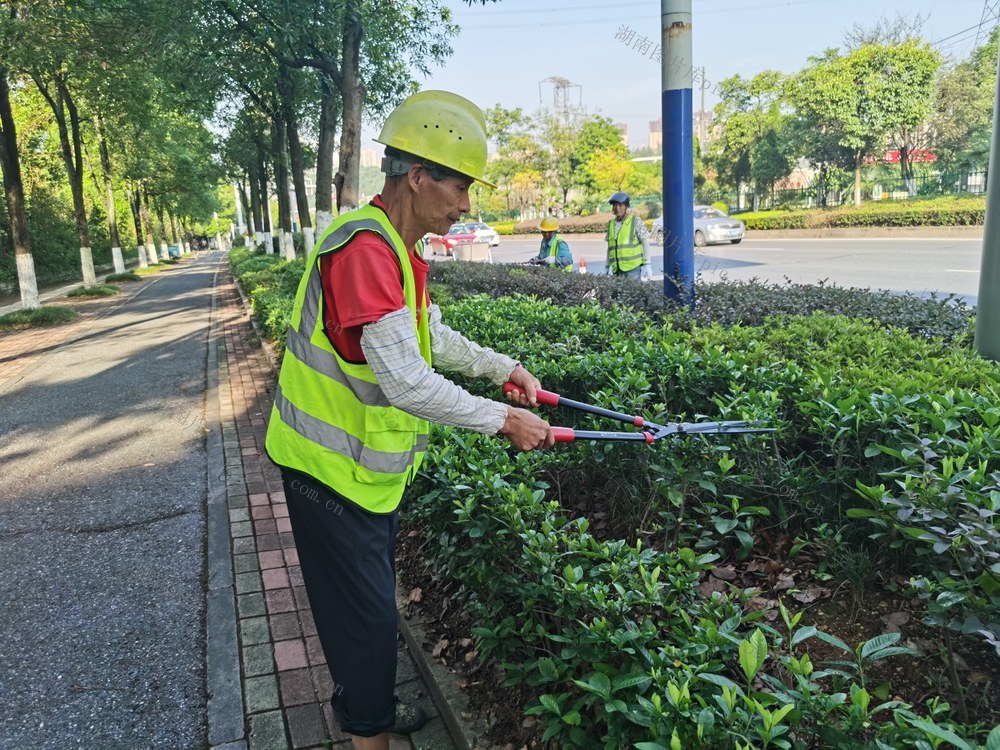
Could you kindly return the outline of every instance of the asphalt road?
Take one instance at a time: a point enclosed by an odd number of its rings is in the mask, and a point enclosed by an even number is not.
[[[932,293],[942,297],[952,293],[973,306],[977,301],[982,240],[978,238],[875,238],[745,239],[738,245],[716,245],[696,249],[695,262],[699,280],[710,283],[725,280],[752,280],[780,284],[786,281],[807,284],[820,283],[928,296]],[[565,235],[577,263],[584,257],[589,273],[598,273],[603,270],[606,247],[601,237],[594,235]],[[499,248],[493,248],[494,262],[520,262],[538,253],[539,237],[502,237]],[[652,244],[654,278],[662,278],[662,248]]]
[[[0,580],[0,748],[126,750],[142,747],[185,750],[206,746],[205,645],[205,553],[206,457],[202,416],[211,296],[217,258],[205,257],[164,273],[140,294],[88,325],[76,340],[57,347],[25,371],[20,381],[0,385],[0,551],[4,572]]]

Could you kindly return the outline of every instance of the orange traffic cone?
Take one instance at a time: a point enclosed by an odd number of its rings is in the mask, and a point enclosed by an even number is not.
[[[581,258],[579,266],[579,273],[584,274],[588,273],[587,271],[585,259]]]

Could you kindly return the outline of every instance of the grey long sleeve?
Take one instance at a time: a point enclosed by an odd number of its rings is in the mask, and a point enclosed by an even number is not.
[[[382,390],[391,405],[413,415],[438,423],[488,434],[497,434],[507,418],[507,405],[472,395],[431,368],[421,356],[409,309],[405,307],[364,326],[361,341],[362,350],[377,379]],[[484,347],[479,347],[440,323],[440,311],[433,305],[429,311],[433,355],[442,368],[450,368],[471,376],[488,375],[494,382],[501,383],[517,363]],[[501,372],[508,362],[512,364],[506,373]]]

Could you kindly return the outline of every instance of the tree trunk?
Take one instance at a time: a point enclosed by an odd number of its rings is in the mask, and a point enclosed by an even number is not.
[[[247,180],[249,184],[250,196],[250,207],[252,247],[258,247],[262,242],[262,211],[259,188],[259,181],[257,177],[257,172],[255,167],[251,165],[248,169],[247,174]]]
[[[855,155],[855,169],[854,192],[854,204],[856,207],[860,207],[862,203],[861,196],[861,175],[862,159],[863,155],[860,150],[856,150]]]
[[[114,193],[109,149],[104,134],[103,121],[101,116],[98,112],[94,117],[95,134],[97,139],[105,191],[106,206],[114,268],[116,274],[124,273],[125,269],[117,223],[117,217]]]
[[[2,174],[20,291],[22,309],[29,310],[41,307],[33,259],[20,164],[15,125],[10,102],[10,92],[7,77],[7,68],[0,66],[0,170]]]
[[[322,235],[333,219],[333,156],[335,143],[337,116],[337,103],[333,83],[325,73],[321,73],[321,107],[319,123],[319,139],[317,151],[316,178],[316,237]]]
[[[142,192],[142,198],[140,210],[143,224],[145,228],[146,246],[150,261],[154,264],[158,263],[159,261],[151,217],[149,196],[147,188],[143,185],[141,188]]]
[[[910,197],[916,196],[917,191],[916,183],[914,177],[910,149],[908,145],[903,145],[900,149],[900,165],[902,178]]]
[[[359,179],[362,105],[365,94],[365,89],[359,78],[359,61],[363,29],[359,10],[355,8],[350,11],[345,23],[342,50],[340,89],[343,108],[341,142],[338,174],[336,178],[338,211],[351,210],[359,206]]]
[[[167,216],[169,223],[171,238],[173,244],[177,245],[179,254],[182,250],[181,236],[178,227],[177,219],[172,212],[168,212]]]
[[[251,207],[251,203],[248,196],[245,176],[237,183],[238,195],[242,210],[245,223],[243,230],[248,237],[252,237],[253,231],[253,223]],[[248,241],[247,245],[252,245]]]
[[[295,253],[292,234],[291,207],[289,192],[286,139],[286,125],[278,114],[272,122],[272,156],[277,196],[278,209],[279,247],[281,256],[287,260],[295,260]]]
[[[160,238],[160,256],[163,261],[169,259],[169,253],[168,249],[169,243],[166,223],[164,219],[164,209],[160,200],[155,201],[156,213]]]
[[[88,287],[97,285],[89,238],[89,230],[83,188],[82,138],[80,132],[79,116],[71,93],[67,88],[65,80],[57,73],[54,77],[54,91],[50,91],[39,76],[33,77],[40,91],[49,104],[56,120],[63,159],[70,185],[79,242],[83,285]]]
[[[127,196],[131,211],[136,235],[138,258],[138,263],[140,268],[144,268],[148,267],[148,260],[142,225],[141,208],[141,202],[138,188],[129,182],[126,188]]]
[[[258,157],[257,172],[258,188],[260,193],[263,237],[265,248],[267,254],[273,254],[274,250],[272,238],[270,210],[270,201],[268,193],[267,176],[267,170],[263,146],[258,143]]]
[[[294,187],[297,214],[304,242],[304,249],[307,256],[311,252],[314,240],[308,197],[305,186],[303,154],[299,137],[298,126],[295,110],[294,84],[289,76],[284,79],[281,86],[282,104],[282,116],[286,132],[286,144],[291,174],[291,182]]]

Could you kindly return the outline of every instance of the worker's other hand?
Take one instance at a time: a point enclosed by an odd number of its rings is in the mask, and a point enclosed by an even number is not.
[[[554,437],[548,423],[529,410],[512,407],[508,407],[507,417],[498,434],[503,435],[517,450],[526,451],[548,448],[554,444]]]
[[[641,281],[647,281],[651,279],[651,267],[647,264],[642,266],[640,276]]]
[[[556,258],[552,256],[547,256],[544,260],[545,263],[549,265],[554,265],[556,262]]]
[[[506,394],[509,400],[523,406],[537,407],[538,403],[536,399],[536,390],[541,388],[540,381],[522,366],[518,364],[508,377],[508,381],[519,387],[517,390],[512,390]]]

